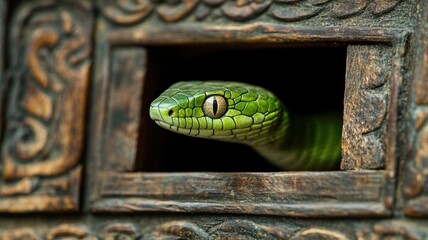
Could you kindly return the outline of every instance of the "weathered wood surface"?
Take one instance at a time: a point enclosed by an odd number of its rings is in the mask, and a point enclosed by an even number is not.
[[[266,23],[254,23],[236,27],[217,27],[193,25],[166,26],[161,28],[156,28],[143,26],[140,33],[125,28],[114,28],[110,31],[103,33],[101,37],[108,37],[102,41],[107,41],[113,45],[125,44],[130,45],[134,44],[151,45],[191,44],[197,42],[200,44],[219,44],[223,43],[228,44],[273,44],[271,45],[287,43],[289,45],[278,45],[283,47],[290,46],[304,46],[305,44],[313,46],[320,46],[340,44],[348,44],[357,42],[362,43],[388,43],[395,42],[409,33],[409,29],[398,29],[359,27],[344,27],[320,26],[316,25],[312,27],[300,26],[285,26],[280,24]],[[107,28],[106,23],[101,21],[100,25],[104,28]]]
[[[5,59],[4,48],[6,39],[5,38],[6,25],[7,3],[6,1],[0,1],[0,142],[3,135],[4,115],[4,106],[5,94],[7,90],[7,79],[4,72],[5,64]]]
[[[101,195],[106,196],[136,196],[169,200],[214,200],[218,202],[240,201],[263,202],[267,201],[293,203],[313,199],[319,202],[332,200],[336,202],[340,200],[355,201],[376,201],[382,198],[382,187],[384,183],[383,171],[365,171],[353,172],[340,171],[336,172],[309,172],[305,173],[299,172],[245,173],[234,172],[230,173],[132,173],[125,174],[109,173],[101,174]]]
[[[405,213],[407,217],[428,217],[428,201],[426,151],[427,88],[426,83],[426,2],[413,0],[342,0],[244,1],[186,0],[182,2],[136,1],[127,0],[95,1],[99,11],[93,11],[90,1],[42,1],[22,1],[12,13],[12,20],[7,31],[9,42],[6,46],[10,59],[6,65],[10,87],[0,97],[6,99],[6,119],[2,147],[0,193],[0,211],[12,213],[38,211],[60,212],[79,210],[80,184],[85,185],[84,210],[90,209],[77,215],[29,216],[0,216],[0,239],[56,239],[67,237],[86,239],[108,239],[126,237],[133,239],[156,239],[175,238],[200,239],[424,239],[428,237],[428,222],[423,219],[402,218],[402,196],[394,190],[403,187]],[[379,105],[361,105],[380,107],[388,105],[384,119],[358,119],[382,124],[369,124],[385,157],[374,160],[370,154],[360,161],[345,160],[348,169],[382,168],[377,171],[362,170],[319,173],[140,173],[144,150],[139,151],[149,133],[140,112],[150,99],[146,93],[145,70],[150,57],[146,53],[146,47],[196,43],[233,43],[253,45],[299,46],[352,45],[350,57],[376,59],[355,71],[367,71],[372,74],[364,91],[388,98]],[[98,12],[95,37],[96,53],[91,61],[92,19]],[[414,133],[405,122],[408,113],[414,117]],[[82,154],[85,148],[86,177],[82,183]],[[93,81],[89,88],[91,62],[96,63]],[[408,71],[405,61],[416,64],[414,73]],[[393,74],[385,83],[376,78],[389,73]],[[412,139],[412,145],[406,148],[406,139]],[[139,137],[132,131],[140,127]],[[361,128],[368,127],[364,124],[353,122]],[[0,11],[7,9],[1,1]],[[90,122],[85,122],[87,109]],[[408,156],[405,164],[401,156]]]
[[[413,217],[428,217],[428,127],[427,123],[428,115],[428,43],[427,39],[428,29],[426,23],[428,20],[428,10],[426,4],[422,4],[418,17],[419,25],[415,34],[415,47],[413,77],[414,75],[414,82],[413,86],[415,95],[413,97],[414,102],[410,113],[411,117],[409,123],[412,127],[410,132],[411,140],[410,152],[403,167],[404,176],[403,183],[403,193],[406,200],[404,210],[406,216]]]
[[[361,221],[355,220],[294,220],[278,218],[272,221],[266,221],[266,219],[244,217],[205,215],[185,217],[157,216],[156,221],[153,216],[141,216],[138,221],[136,218],[120,219],[112,219],[96,217],[84,224],[81,220],[64,220],[55,222],[51,220],[31,224],[29,220],[21,222],[19,225],[1,222],[0,239],[12,240],[17,239],[62,239],[66,238],[94,240],[99,239],[134,239],[153,240],[160,239],[183,239],[196,240],[202,239],[206,240],[213,239],[266,239],[271,240],[290,239],[294,240],[323,239],[345,240],[352,239],[366,240],[399,239],[424,240],[428,235],[427,221],[391,220],[365,220]]]
[[[385,118],[387,111],[392,111],[397,105],[390,106],[389,98],[391,89],[395,89],[401,77],[399,67],[394,67],[394,52],[401,48],[402,41],[406,41],[408,34],[405,29],[351,28],[316,27],[306,28],[264,23],[257,23],[239,27],[181,26],[170,27],[166,26],[158,28],[143,26],[138,32],[131,28],[117,28],[100,19],[97,26],[104,31],[98,32],[96,58],[100,64],[95,72],[93,99],[97,110],[93,114],[94,126],[93,133],[96,137],[91,141],[91,158],[97,162],[90,166],[99,167],[113,174],[101,172],[91,176],[91,186],[95,186],[91,192],[90,204],[92,212],[167,211],[176,212],[213,211],[217,212],[267,214],[291,216],[370,216],[385,216],[390,214],[395,201],[395,156],[391,155],[386,162],[382,156],[376,160],[369,154],[365,155],[364,162],[358,169],[388,169],[377,173],[378,185],[373,185],[377,190],[365,192],[359,180],[351,180],[354,173],[333,172],[314,176],[299,172],[294,180],[304,182],[304,178],[313,179],[327,179],[328,175],[334,183],[324,180],[329,187],[323,194],[310,187],[304,190],[295,188],[286,182],[293,182],[293,178],[285,177],[284,181],[259,175],[254,175],[253,181],[266,182],[272,190],[263,196],[249,193],[222,192],[232,186],[218,181],[203,181],[205,173],[195,173],[180,175],[166,173],[157,177],[148,173],[125,174],[110,167],[120,165],[121,158],[102,157],[103,145],[99,143],[103,138],[100,132],[106,131],[105,122],[113,117],[104,116],[100,109],[105,109],[107,98],[105,92],[109,85],[108,81],[113,77],[120,79],[138,69],[129,68],[126,74],[122,71],[113,72],[105,71],[111,64],[107,57],[115,46],[134,45],[150,45],[156,43],[156,46],[199,42],[200,43],[248,43],[257,44],[292,43],[305,44],[309,42],[325,44],[331,42],[351,45],[364,42],[369,46],[354,47],[352,58],[364,63],[367,56],[372,56],[371,63],[376,64],[372,68],[366,67],[368,79],[364,83],[369,87],[362,92],[381,86],[385,96],[383,116],[379,111],[380,120],[373,119],[362,127],[378,130],[377,123],[383,126],[375,134],[382,144],[376,147],[385,154],[389,154],[384,143],[395,136],[395,117]],[[357,106],[355,110],[369,106],[378,107],[377,98],[373,97]],[[250,184],[244,176],[237,173],[235,177],[225,178],[226,183],[235,179],[243,184]],[[370,143],[363,146],[356,144],[351,146],[364,152],[373,147]],[[356,160],[348,158],[347,162],[349,169],[355,169],[357,165]],[[152,159],[142,159],[135,155],[133,167],[144,162]],[[117,91],[116,95],[123,94],[127,90],[112,88],[107,91]],[[360,78],[348,79],[358,85],[364,76],[359,74]],[[349,116],[348,128],[352,129],[355,119]],[[219,173],[212,173],[212,180],[219,179],[223,176]],[[348,138],[349,142],[359,143],[355,138],[364,136],[359,135]],[[145,125],[139,134],[151,133]],[[317,209],[311,201],[322,202]],[[352,105],[356,97],[345,100]],[[392,149],[397,148],[392,141],[388,146]],[[349,68],[350,71],[359,72],[359,68]],[[248,201],[241,204],[233,202],[242,200]],[[379,70],[385,74],[378,79]],[[351,195],[346,189],[356,190]],[[142,120],[147,112],[142,112]],[[382,195],[372,195],[375,191]],[[161,191],[157,195],[152,191]],[[136,145],[128,145],[130,149]],[[205,193],[203,188],[209,188]],[[257,184],[256,191],[260,190]]]
[[[102,137],[104,141],[102,145],[104,149],[102,158],[106,164],[102,166],[105,169],[119,171],[133,171],[135,168],[135,160],[137,153],[141,111],[142,110],[142,94],[145,81],[144,79],[146,68],[146,50],[140,47],[131,47],[125,48],[117,47],[112,49],[111,58],[111,72],[106,95],[107,99],[106,108],[98,110],[105,114],[106,123],[106,127]]]
[[[408,13],[414,13],[414,1],[390,0],[365,0],[355,1],[347,0],[321,1],[317,0],[305,1],[301,0],[285,1],[242,1],[230,2],[222,0],[190,0],[173,3],[154,2],[144,1],[139,2],[111,0],[107,1],[99,0],[100,12],[111,22],[125,26],[130,26],[144,22],[160,20],[164,23],[196,22],[201,24],[208,23],[240,23],[253,20],[294,24],[302,23],[308,25],[316,24],[329,25],[340,25],[350,23],[351,25],[392,26],[396,27],[409,22],[397,22],[396,18],[409,18],[413,16]]]
[[[392,66],[391,62],[392,52],[391,47],[385,46],[351,46],[348,47],[347,71],[344,102],[344,122],[342,136],[342,156],[341,169],[347,170],[352,169],[383,169],[385,166],[385,157],[387,134],[395,134],[394,130],[387,131],[388,116],[395,113],[388,113],[390,101],[389,103]]]
[[[385,182],[383,171],[370,171],[350,172],[340,171],[342,172],[278,173],[138,173],[127,174],[105,173],[99,176],[101,184],[99,191],[101,198],[93,202],[92,211],[97,212],[134,212],[157,211],[188,212],[245,213],[263,215],[279,215],[305,217],[340,216],[346,217],[357,216],[388,216],[392,213],[384,206]]]
[[[91,38],[92,8],[91,4],[85,1],[75,2],[37,1],[25,3],[14,9],[8,31],[8,70],[9,83],[6,95],[5,128],[1,151],[2,167],[2,180],[0,184],[0,212],[18,212],[41,211],[53,212],[64,211],[75,211],[79,210],[82,165],[81,161],[84,145],[85,119],[90,69]]]

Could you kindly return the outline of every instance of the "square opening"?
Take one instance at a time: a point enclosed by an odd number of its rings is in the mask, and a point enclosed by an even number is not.
[[[266,160],[249,146],[207,139],[191,137],[171,132],[162,128],[150,119],[148,110],[151,102],[160,94],[172,84],[179,81],[200,80],[221,80],[245,82],[261,86],[271,91],[280,98],[292,114],[307,115],[333,111],[343,113],[343,105],[344,95],[347,51],[346,46],[323,47],[271,47],[209,45],[181,46],[151,46],[147,47],[148,56],[147,71],[143,95],[142,118],[136,164],[136,170],[144,172],[189,172],[193,171],[216,172],[264,172],[281,171]]]

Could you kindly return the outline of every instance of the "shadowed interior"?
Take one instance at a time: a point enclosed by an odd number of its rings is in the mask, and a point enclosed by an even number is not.
[[[326,47],[295,47],[291,48],[265,47],[212,46],[176,46],[148,47],[148,63],[143,98],[142,119],[136,167],[138,171],[153,172],[206,171],[215,172],[244,172],[279,171],[248,146],[185,136],[170,132],[157,126],[148,116],[148,107],[151,101],[172,84],[177,81],[196,80],[226,80],[247,82],[265,87],[275,93],[284,103],[292,114],[311,114],[329,111],[338,111],[343,112],[343,100],[346,64],[346,46]]]

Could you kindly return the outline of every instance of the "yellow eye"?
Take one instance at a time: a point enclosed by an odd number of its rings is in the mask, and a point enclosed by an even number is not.
[[[227,108],[227,104],[226,100],[223,96],[215,95],[207,98],[203,104],[202,108],[205,115],[212,118],[218,118],[220,117],[226,112]]]

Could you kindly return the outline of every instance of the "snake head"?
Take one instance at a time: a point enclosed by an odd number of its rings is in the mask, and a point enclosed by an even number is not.
[[[227,141],[232,141],[245,142],[254,141],[262,135],[267,135],[277,127],[278,123],[283,116],[283,106],[280,100],[271,92],[261,87],[239,82],[223,81],[182,81],[172,85],[150,104],[150,117],[160,126],[171,131],[195,137],[209,138]]]

